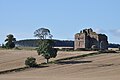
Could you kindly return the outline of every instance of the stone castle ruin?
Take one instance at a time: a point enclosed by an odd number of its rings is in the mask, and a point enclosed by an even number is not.
[[[76,33],[75,36],[74,48],[75,50],[80,49],[93,49],[100,50],[104,50],[108,49],[108,39],[106,35],[104,34],[98,34],[95,32],[90,28],[91,29],[85,29],[81,31],[79,32],[81,33]]]

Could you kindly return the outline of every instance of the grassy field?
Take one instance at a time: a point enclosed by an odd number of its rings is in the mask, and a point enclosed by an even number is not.
[[[24,61],[25,61],[27,57],[35,57],[37,59],[37,63],[39,64],[45,62],[45,60],[42,56],[38,56],[37,51],[35,50],[0,50],[0,71],[8,70],[16,68],[24,67],[25,66]],[[58,56],[55,58],[49,60],[53,60],[66,57],[75,56],[77,55],[89,53],[89,52],[84,53],[80,52],[64,52],[60,51],[59,53],[58,51]]]
[[[57,64],[49,64],[40,68],[35,68],[26,70],[19,72],[14,72],[7,74],[1,74],[0,76],[0,80],[119,80],[120,78],[120,54],[118,53],[111,53],[107,54],[105,53],[103,54],[102,54],[91,56],[80,58],[73,58],[59,61]],[[31,51],[27,50],[0,50],[0,69],[1,71],[9,69],[18,68],[24,66],[24,61],[28,56],[32,56],[36,58],[38,63],[41,63],[45,61],[43,57],[37,55],[37,52],[34,50]],[[58,56],[54,59],[50,59],[52,60],[56,60],[58,59],[65,58],[85,54],[92,53],[88,51],[74,52],[64,52],[60,51],[62,52],[58,52]]]

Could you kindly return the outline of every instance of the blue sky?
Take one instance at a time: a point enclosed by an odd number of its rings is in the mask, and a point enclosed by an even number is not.
[[[74,40],[74,34],[85,28],[92,28],[99,33],[103,33],[107,35],[108,37],[109,42],[114,43],[120,43],[120,0],[0,0],[0,44],[4,42],[4,38],[5,39],[7,34],[14,34],[17,40],[26,39],[34,39],[33,34],[36,29],[43,27],[50,29],[51,33],[52,35],[53,33],[53,38],[58,39],[65,39]]]

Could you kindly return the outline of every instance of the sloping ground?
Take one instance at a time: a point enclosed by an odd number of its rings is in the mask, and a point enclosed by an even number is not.
[[[20,72],[10,73],[11,74],[0,75],[0,80],[119,80],[120,78],[120,54],[115,53],[111,54],[111,53],[109,54],[101,54],[93,56],[91,56],[83,58],[79,58],[75,59],[67,60],[62,61],[57,64],[50,64],[48,65],[49,67],[40,68],[28,70]]]
[[[0,71],[8,70],[18,68],[26,66],[24,64],[24,63],[27,57],[31,57],[31,56],[36,58],[37,59],[37,63],[41,63],[45,62],[45,60],[42,56],[38,56],[37,53],[37,51],[31,50],[0,50]],[[75,56],[77,55],[89,53],[90,52],[58,52],[58,56],[54,59],[50,59],[53,60],[66,57]]]
[[[35,56],[33,57],[37,56],[37,55],[36,51],[32,51],[18,50],[0,50],[0,71],[2,71],[11,69],[15,68],[22,67],[24,66],[24,62],[26,58],[30,56]]]

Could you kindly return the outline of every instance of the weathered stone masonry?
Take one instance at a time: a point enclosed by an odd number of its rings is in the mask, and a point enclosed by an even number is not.
[[[81,31],[79,32],[81,33],[76,33],[75,36],[74,48],[75,50],[78,49],[82,48],[87,49],[100,49],[104,50],[108,49],[108,40],[106,35],[104,34],[98,34],[95,32],[90,28],[91,29],[85,29]]]

